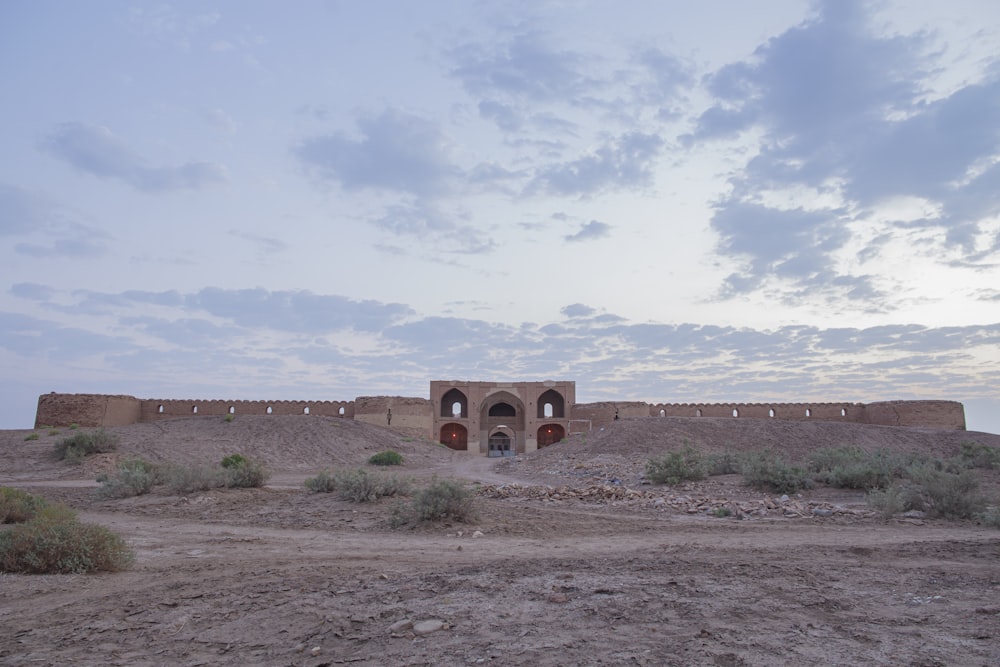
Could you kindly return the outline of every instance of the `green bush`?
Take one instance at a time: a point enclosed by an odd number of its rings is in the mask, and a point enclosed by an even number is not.
[[[331,475],[324,470],[315,478],[307,479],[305,483],[306,488],[313,492],[335,492],[340,499],[352,502],[373,502],[382,497],[387,497],[407,493],[409,489],[409,483],[394,476],[370,472],[360,468],[355,470],[346,470],[338,471]]]
[[[67,573],[85,573],[99,571],[115,572],[127,568],[134,559],[134,555],[121,537],[101,526],[78,522],[72,512],[62,506],[51,506],[39,512],[29,521],[0,530],[0,571],[34,574]]]
[[[47,432],[49,436],[59,435],[60,433],[59,429],[49,428]]]
[[[235,420],[235,415],[232,413],[227,413],[224,418],[224,422],[230,423]]]
[[[704,479],[707,474],[706,464],[700,454],[691,447],[686,447],[681,451],[671,451],[649,460],[646,465],[646,477],[655,484],[662,484],[675,485],[685,481],[695,481]]]
[[[24,438],[25,441],[32,441],[40,439],[40,435],[36,432],[33,432]]]
[[[742,471],[745,483],[753,487],[783,494],[793,493],[810,486],[810,481],[806,471],[801,468],[791,465],[780,456],[772,452],[765,451],[755,453],[746,457],[743,464]]]
[[[831,447],[818,450],[812,454],[808,465],[816,481],[833,487],[869,490],[885,488],[891,484],[893,480],[903,477],[911,461],[900,455],[884,450],[869,452],[859,447]]]
[[[961,443],[961,452],[959,456],[967,467],[985,469],[1000,469],[1000,449],[973,442]]]
[[[334,479],[327,470],[322,470],[315,478],[307,478],[304,483],[306,489],[313,493],[330,493],[335,491],[336,487]]]
[[[220,465],[224,468],[232,468],[247,464],[247,459],[243,456],[239,454],[232,454],[223,458]]]
[[[20,489],[7,487],[0,487],[0,524],[22,523],[31,519],[41,510],[50,504],[43,498]]]
[[[266,469],[261,464],[244,459],[242,463],[225,467],[223,477],[225,486],[231,488],[259,488],[264,486],[270,475]]]
[[[96,453],[106,453],[116,450],[118,443],[118,436],[101,429],[96,431],[82,431],[57,441],[54,447],[57,458],[63,460],[78,461],[89,455]]]
[[[729,452],[708,456],[705,461],[705,467],[706,473],[710,476],[714,476],[732,474],[739,474],[742,470],[742,458],[737,454]]]
[[[172,465],[163,468],[163,481],[170,492],[177,494],[185,494],[224,487],[226,483],[226,473],[224,469],[217,467],[205,465],[192,465],[186,466]]]
[[[396,466],[404,464],[402,455],[397,452],[390,450],[386,450],[372,455],[368,460],[369,464],[381,466]]]
[[[391,523],[396,526],[412,522],[416,523],[446,519],[464,523],[468,523],[476,518],[475,497],[473,493],[459,482],[450,480],[434,480],[431,484],[415,493],[408,505],[399,504],[394,507]]]
[[[977,517],[984,525],[995,528],[1000,528],[1000,507],[994,506],[986,509]]]
[[[884,518],[910,510],[925,511],[929,517],[971,519],[987,510],[987,500],[978,492],[978,481],[970,470],[953,471],[937,461],[912,466],[907,472],[906,478],[898,481],[883,491],[869,493],[867,499],[869,504],[879,510]]]
[[[116,471],[113,475],[103,474],[98,476],[97,480],[101,485],[96,493],[102,498],[124,498],[147,494],[151,491],[154,486],[162,482],[161,470],[156,465],[140,459],[128,459],[119,463]]]

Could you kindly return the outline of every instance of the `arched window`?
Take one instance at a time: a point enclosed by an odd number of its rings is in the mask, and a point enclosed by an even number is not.
[[[842,408],[840,411],[840,415],[841,417],[845,417],[847,416],[847,412],[846,408]]]
[[[235,406],[230,406],[228,411],[230,415],[231,414],[235,414]]]
[[[164,407],[161,403],[158,407],[157,411],[159,414],[163,414],[164,412]]]
[[[739,410],[735,408],[734,408],[732,412],[732,416],[735,417],[739,417]]]
[[[197,414],[198,412],[198,406],[196,405],[195,404],[192,408],[192,414]]]
[[[703,415],[702,408],[701,410],[700,408],[696,410],[696,417],[702,417]]]
[[[343,416],[345,415],[346,411],[344,407],[342,406],[341,406],[338,411],[338,415]]]
[[[442,396],[441,417],[468,418],[468,400],[464,393],[454,387]]]
[[[488,415],[491,417],[516,417],[516,409],[511,405],[503,401],[492,406],[489,410]]]
[[[665,417],[665,411],[664,409],[660,409],[659,412],[659,416],[661,417]]]
[[[562,395],[557,391],[553,389],[549,389],[541,394],[538,398],[538,418],[553,418],[560,419],[565,417],[565,401]]]
[[[307,415],[310,414],[310,410],[309,406],[305,406],[303,410],[303,414]]]
[[[545,403],[543,407],[543,417],[548,418],[553,418],[553,405],[550,403]]]
[[[807,408],[805,411],[805,415],[807,418],[812,416],[812,412],[810,408]]]
[[[768,412],[768,416],[771,418],[774,418],[775,416],[775,410],[772,408],[770,408]]]
[[[272,414],[273,412],[273,410],[271,406],[267,406],[266,410],[266,414]]]

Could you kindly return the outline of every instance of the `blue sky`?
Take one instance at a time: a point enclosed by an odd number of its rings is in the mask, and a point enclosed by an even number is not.
[[[30,427],[38,394],[50,391],[124,393],[148,398],[349,399],[359,395],[427,396],[429,379],[577,380],[578,401],[862,401],[935,398],[964,401],[970,429],[1000,432],[1000,7],[989,0],[924,1],[508,2],[180,2],[9,0],[0,4],[0,355],[0,428]]]

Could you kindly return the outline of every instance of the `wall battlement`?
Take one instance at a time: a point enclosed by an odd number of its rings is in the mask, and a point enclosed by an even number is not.
[[[86,427],[118,426],[173,418],[236,415],[294,415],[336,417],[380,425],[412,435],[433,438],[437,406],[432,400],[412,397],[358,397],[353,400],[335,401],[276,400],[272,401],[178,399],[141,399],[126,395],[54,393],[39,395],[35,427],[79,425]],[[573,433],[581,423],[591,428],[609,425],[615,418],[697,417],[837,421],[901,427],[966,430],[964,406],[956,401],[903,400],[867,403],[837,402],[780,403],[649,403],[638,401],[570,403],[564,417]]]

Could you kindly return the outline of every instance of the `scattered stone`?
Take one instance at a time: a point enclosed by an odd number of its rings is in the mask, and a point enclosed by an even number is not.
[[[832,515],[834,511],[827,509],[817,507],[812,509],[812,514],[815,516],[824,517],[828,517]]]
[[[484,536],[484,533],[478,530],[477,530],[473,532],[472,537],[475,538],[480,538]]]
[[[412,627],[413,633],[418,636],[421,636],[433,633],[447,628],[447,624],[443,620],[437,619],[432,619],[415,623]]]
[[[922,511],[914,509],[904,512],[900,515],[904,518],[917,519],[922,519],[926,517],[926,513]]]
[[[549,594],[546,598],[548,602],[560,604],[568,602],[568,598],[565,593],[557,592]]]
[[[403,619],[392,624],[389,628],[389,633],[392,635],[399,635],[407,631],[412,629],[414,625],[412,619]]]
[[[322,650],[320,646],[316,646],[312,648],[310,652],[312,656],[317,656],[321,653],[321,649]]]

